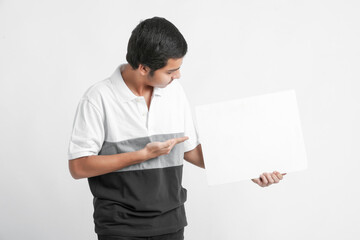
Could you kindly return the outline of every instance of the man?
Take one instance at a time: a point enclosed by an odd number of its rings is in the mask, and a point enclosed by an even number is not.
[[[134,29],[128,43],[127,62],[117,68],[111,77],[95,84],[86,91],[77,108],[69,149],[69,169],[74,179],[87,178],[94,198],[94,214],[95,230],[100,240],[113,239],[183,239],[184,228],[187,224],[184,207],[187,191],[181,186],[183,163],[183,159],[201,168],[205,168],[201,146],[191,113],[191,109],[181,85],[175,80],[180,78],[180,68],[187,49],[187,44],[183,36],[173,24],[163,18],[154,17],[143,21]],[[282,180],[282,173],[263,173],[260,178],[251,180],[263,187]]]

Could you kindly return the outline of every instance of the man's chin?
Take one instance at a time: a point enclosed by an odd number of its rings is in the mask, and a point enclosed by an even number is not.
[[[158,85],[153,87],[161,88],[164,88],[171,84],[173,81],[172,79],[171,81],[164,85]]]
[[[170,82],[169,83],[165,85],[159,86],[159,88],[164,88],[171,84],[172,81]]]

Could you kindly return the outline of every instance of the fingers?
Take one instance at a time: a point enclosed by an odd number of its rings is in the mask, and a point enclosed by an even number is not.
[[[146,155],[148,158],[149,159],[157,157],[162,155],[169,154],[174,146],[179,143],[183,142],[189,139],[189,137],[178,137],[180,138],[175,138],[162,142],[151,142],[146,145],[145,149]]]
[[[265,173],[261,174],[259,178],[257,179],[252,179],[253,181],[262,187],[270,186],[272,184],[279,183],[281,179],[282,180],[284,175],[286,175],[286,173],[284,174],[279,173],[278,171],[275,171],[271,173]]]
[[[275,173],[272,173],[271,176],[274,182],[272,183],[279,183],[280,180]]]
[[[167,143],[166,147],[170,147],[171,148],[177,144],[185,141],[189,139],[188,137],[182,137],[178,138],[175,138],[167,140],[165,143]]]
[[[262,174],[261,176],[260,174],[260,178],[261,180],[263,185],[267,186],[268,185],[268,181],[264,174]]]
[[[268,181],[268,183],[269,185],[274,183],[275,182],[273,178],[271,177],[273,177],[271,173],[264,173],[264,174],[266,177]]]
[[[170,152],[173,147],[177,144],[185,141],[189,139],[189,137],[178,137],[180,138],[176,138],[170,139],[162,143],[161,146],[163,148],[165,148]]]
[[[161,142],[161,147],[164,148],[170,148],[173,144],[174,146],[175,140],[174,139],[170,139],[164,142]]]
[[[282,180],[283,179],[283,175],[287,175],[286,174],[282,174],[276,171],[272,172],[276,175],[279,180]]]
[[[267,181],[266,177],[262,174],[259,178],[251,179],[252,181],[262,187],[266,187],[268,182]]]
[[[189,139],[189,137],[185,136],[187,137],[174,138],[174,139],[176,143],[177,144],[185,141]]]
[[[251,179],[253,182],[261,186],[262,183],[260,179],[258,178],[254,178],[256,179]]]

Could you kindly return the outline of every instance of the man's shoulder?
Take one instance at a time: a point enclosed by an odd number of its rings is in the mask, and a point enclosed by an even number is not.
[[[92,102],[97,102],[101,101],[108,96],[110,96],[111,92],[111,85],[110,80],[111,79],[107,78],[106,79],[99,81],[95,83],[88,88],[83,95],[83,99],[87,99]]]

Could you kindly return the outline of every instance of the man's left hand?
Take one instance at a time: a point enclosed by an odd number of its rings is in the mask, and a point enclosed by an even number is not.
[[[261,174],[259,178],[251,179],[252,181],[262,187],[266,187],[271,185],[272,184],[277,183],[281,180],[282,180],[284,175],[286,175],[286,173],[284,173],[282,174],[276,171],[275,171],[271,173],[265,173]]]

